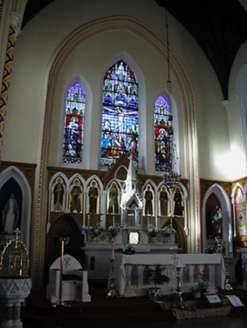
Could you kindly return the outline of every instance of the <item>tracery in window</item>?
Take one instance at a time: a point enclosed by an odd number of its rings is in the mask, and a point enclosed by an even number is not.
[[[63,153],[63,163],[78,164],[82,162],[83,146],[84,125],[85,107],[85,94],[84,90],[79,83],[75,83],[68,88],[66,99],[65,111],[64,130]]]
[[[103,98],[102,121],[101,157],[101,165],[106,165],[110,166],[115,163],[118,158],[123,154],[129,157],[132,156],[135,167],[138,167],[139,139],[139,127],[138,120],[139,116],[138,109],[138,83],[136,75],[126,63],[121,59],[110,67],[105,74],[103,84]]]
[[[172,167],[171,141],[172,133],[173,135],[172,122],[172,117],[169,103],[164,96],[159,96],[156,100],[154,104],[154,127],[155,149],[155,171],[163,171],[167,172],[171,171]]]

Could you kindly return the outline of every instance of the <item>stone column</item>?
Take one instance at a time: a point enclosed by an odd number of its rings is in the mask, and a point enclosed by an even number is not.
[[[16,39],[20,31],[18,25],[21,20],[21,16],[17,13],[11,12],[10,15],[10,23],[8,36],[7,47],[5,57],[5,61],[4,65],[2,83],[1,87],[0,104],[0,162],[1,160],[2,147],[3,143],[4,125],[6,114],[8,95],[10,84],[10,76],[11,78],[13,59]]]
[[[1,325],[1,328],[12,327],[13,327],[12,317],[13,309],[13,304],[11,303],[7,303],[5,304],[4,305],[4,319]]]

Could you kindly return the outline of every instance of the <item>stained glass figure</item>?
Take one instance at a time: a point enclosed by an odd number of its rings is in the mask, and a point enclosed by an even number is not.
[[[138,109],[138,83],[136,75],[124,61],[120,60],[110,67],[105,74],[103,84],[103,99],[102,122],[101,156],[101,165],[105,165],[110,166],[115,163],[118,158],[123,154],[129,157],[132,156],[135,167],[138,167],[139,139],[139,129],[138,120],[139,116]]]
[[[82,162],[83,144],[84,126],[85,104],[85,93],[83,89],[79,83],[75,83],[67,90],[66,105],[65,113],[64,130],[63,155],[63,163],[78,164]]]
[[[172,117],[169,103],[164,96],[159,96],[156,100],[154,104],[154,122],[155,154],[155,171],[161,171],[170,172],[172,167],[171,141],[171,137],[173,133],[172,124],[173,117]]]

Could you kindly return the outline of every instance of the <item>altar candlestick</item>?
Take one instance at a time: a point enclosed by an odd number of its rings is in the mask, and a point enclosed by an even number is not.
[[[226,257],[230,256],[229,255],[228,244],[228,240],[226,243]]]

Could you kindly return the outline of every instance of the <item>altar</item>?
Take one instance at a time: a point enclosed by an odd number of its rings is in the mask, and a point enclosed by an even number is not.
[[[121,296],[130,297],[143,296],[147,295],[148,288],[155,285],[147,278],[148,269],[155,267],[158,264],[165,268],[165,273],[169,278],[169,283],[165,283],[160,287],[163,295],[176,291],[177,283],[177,265],[185,265],[181,272],[182,291],[188,291],[199,282],[199,277],[201,272],[205,271],[208,273],[210,285],[208,289],[212,292],[216,292],[220,286],[220,288],[224,289],[225,279],[225,266],[222,254],[218,254],[180,254],[176,255],[168,254],[136,254],[132,255],[116,254],[115,257],[115,284],[116,290]]]

